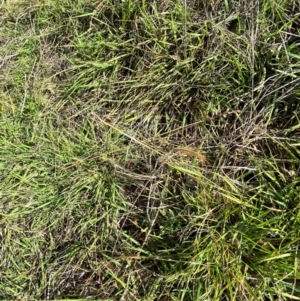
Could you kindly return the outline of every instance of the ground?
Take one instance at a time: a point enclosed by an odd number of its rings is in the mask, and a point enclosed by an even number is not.
[[[300,1],[277,0],[251,1],[217,0],[202,1],[156,0],[115,1],[111,0],[27,0],[23,1],[3,1],[0,5],[0,213],[0,299],[5,300],[47,300],[72,299],[169,301],[246,300],[300,300],[299,240],[300,206],[300,86],[300,31]]]

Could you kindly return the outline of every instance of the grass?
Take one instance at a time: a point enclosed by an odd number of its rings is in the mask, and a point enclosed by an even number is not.
[[[300,6],[298,1],[267,0],[263,1],[168,1],[31,0],[27,1],[2,1],[0,8],[0,152],[0,216],[0,299],[5,300],[143,300],[147,301],[254,300],[300,300],[299,240],[300,208],[300,149],[299,26]]]

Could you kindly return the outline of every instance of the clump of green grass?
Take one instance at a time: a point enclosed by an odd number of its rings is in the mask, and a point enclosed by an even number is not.
[[[0,297],[4,299],[39,299],[156,300],[299,300],[299,186],[299,44],[298,20],[300,11],[296,1],[225,1],[112,1],[20,1],[1,4],[0,33],[1,79],[0,119],[1,159],[0,164],[1,248]]]

